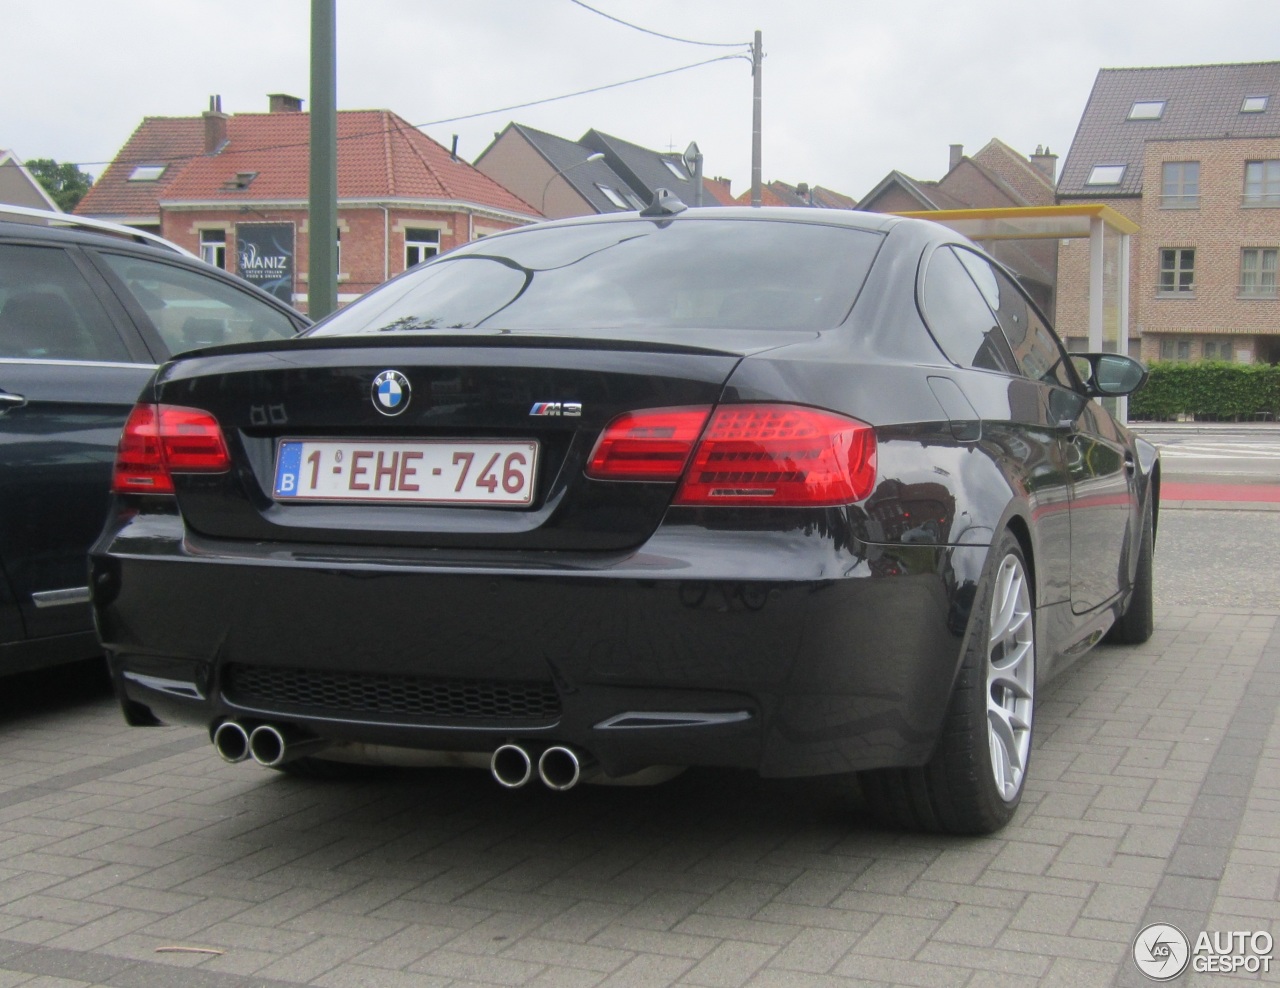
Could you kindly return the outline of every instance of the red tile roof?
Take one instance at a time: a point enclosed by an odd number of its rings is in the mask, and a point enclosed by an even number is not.
[[[146,118],[112,165],[81,203],[78,213],[142,214],[149,193],[150,213],[156,213],[156,202],[271,202],[307,200],[309,182],[309,114],[297,112],[238,114],[227,117],[227,142],[216,154],[204,154],[202,118]],[[421,199],[462,203],[530,216],[540,215],[530,205],[388,110],[338,112],[338,199]],[[136,164],[172,160],[170,180],[156,183],[128,182],[128,175]],[[246,187],[236,187],[237,174],[254,173]]]

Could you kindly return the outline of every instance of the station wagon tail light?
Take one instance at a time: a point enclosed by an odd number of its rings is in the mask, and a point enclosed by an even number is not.
[[[201,410],[161,404],[141,403],[134,407],[125,425],[118,448],[114,467],[113,490],[118,493],[174,493],[172,473],[214,473],[228,471],[230,460],[220,426],[211,414]]]
[[[686,506],[834,506],[861,501],[873,491],[876,472],[876,444],[874,430],[864,422],[816,409],[786,404],[741,404],[716,407],[656,409],[627,413],[611,421],[598,442],[585,473],[594,480],[681,481],[673,503]]]

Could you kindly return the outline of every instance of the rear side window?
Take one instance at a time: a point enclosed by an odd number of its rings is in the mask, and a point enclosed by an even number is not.
[[[295,335],[296,327],[288,317],[267,303],[216,278],[188,268],[131,256],[102,252],[101,256],[148,315],[171,355],[211,345],[285,338]]]
[[[117,362],[129,362],[131,358],[114,325],[72,258],[61,248],[0,244],[0,357],[36,359]]]
[[[838,325],[847,316],[883,239],[879,233],[808,223],[689,219],[663,222],[637,221],[532,229],[476,242],[428,262],[333,316],[313,333],[320,336],[391,332],[490,330],[624,331],[628,328],[825,329]]]
[[[967,269],[995,314],[1009,343],[1020,373],[1032,380],[1071,388],[1071,382],[1065,369],[1065,355],[1053,333],[1039,317],[1022,292],[1009,276],[976,253],[957,247],[955,253]]]
[[[929,258],[922,290],[922,307],[928,326],[935,340],[949,359],[959,366],[1018,374],[1016,362],[999,324],[978,284],[950,247],[940,247]]]

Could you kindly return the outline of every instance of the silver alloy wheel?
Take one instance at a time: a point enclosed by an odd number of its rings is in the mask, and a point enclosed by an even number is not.
[[[990,612],[987,671],[987,717],[992,769],[998,793],[1005,802],[1013,801],[1021,791],[1030,747],[1035,679],[1035,651],[1033,621],[1027,577],[1021,560],[1011,553],[1005,557],[996,573]]]

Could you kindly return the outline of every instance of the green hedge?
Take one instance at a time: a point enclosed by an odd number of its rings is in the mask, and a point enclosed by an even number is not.
[[[1280,420],[1280,366],[1264,364],[1238,364],[1214,361],[1195,363],[1156,363],[1151,365],[1148,383],[1128,401],[1130,419],[1159,420],[1174,419],[1183,414],[1202,420],[1231,421],[1259,417],[1260,413],[1267,413]]]

